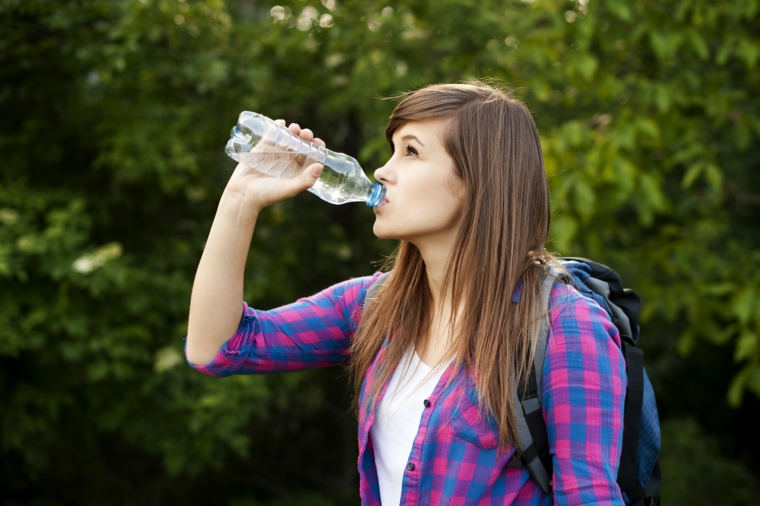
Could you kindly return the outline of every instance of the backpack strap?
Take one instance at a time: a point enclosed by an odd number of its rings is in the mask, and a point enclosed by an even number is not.
[[[524,465],[544,492],[552,498],[552,462],[549,448],[547,431],[541,408],[541,384],[543,377],[543,367],[550,328],[549,313],[548,309],[552,289],[557,279],[566,276],[565,272],[557,267],[550,266],[548,271],[542,275],[541,301],[537,310],[537,320],[540,326],[535,347],[533,366],[526,384],[517,387],[515,405],[522,407],[517,412],[517,423],[519,448],[508,465],[520,468]]]
[[[363,308],[367,306],[367,304],[372,302],[380,289],[388,279],[390,272],[386,272],[381,275],[367,290],[365,296],[364,301],[362,305]]]
[[[623,352],[625,359],[628,378],[628,389],[625,403],[624,426],[627,430],[623,434],[622,448],[619,472],[617,481],[623,491],[627,491],[633,488],[636,481],[636,462],[643,396],[643,351],[623,341]]]
[[[623,440],[617,482],[622,491],[626,493],[631,500],[633,505],[644,505],[645,490],[637,478],[637,465],[638,449],[644,388],[644,382],[643,351],[626,341],[622,341],[622,348],[625,360],[628,379],[628,385],[625,403]]]

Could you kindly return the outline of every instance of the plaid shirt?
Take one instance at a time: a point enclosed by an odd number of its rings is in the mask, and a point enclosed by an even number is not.
[[[542,386],[543,409],[553,461],[553,484],[555,504],[624,504],[616,479],[622,442],[623,411],[627,380],[618,333],[603,310],[571,287],[558,283],[553,290],[550,305],[551,332],[546,355]],[[515,448],[497,452],[499,436],[493,420],[481,417],[476,406],[475,389],[471,377],[451,365],[444,373],[426,404],[404,474],[400,505],[550,505],[553,500],[542,492],[527,470],[508,465]],[[350,344],[361,317],[366,291],[381,274],[342,282],[315,295],[270,311],[257,311],[244,304],[244,313],[236,334],[226,343],[212,362],[194,368],[203,373],[217,377],[240,373],[268,373],[293,371],[348,362]],[[375,367],[386,351],[384,344],[367,373],[360,398],[358,460],[362,505],[380,505],[379,487],[370,432],[379,400],[369,409],[364,394],[374,381]]]

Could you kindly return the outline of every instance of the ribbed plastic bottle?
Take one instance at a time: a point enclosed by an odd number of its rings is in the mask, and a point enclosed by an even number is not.
[[[382,203],[385,197],[385,188],[378,183],[372,184],[357,161],[348,155],[337,153],[303,139],[285,127],[264,116],[254,112],[244,111],[239,116],[237,125],[232,129],[231,137],[224,151],[233,159],[265,174],[289,179],[297,176],[302,169],[314,163],[321,163],[325,167],[313,187],[307,190],[328,202],[334,204],[343,204],[349,202],[365,202],[367,206],[373,207]]]

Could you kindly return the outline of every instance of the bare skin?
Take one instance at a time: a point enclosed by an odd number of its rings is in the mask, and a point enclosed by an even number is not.
[[[320,164],[309,165],[295,179],[282,179],[264,175],[247,166],[239,164],[230,179],[220,201],[216,215],[197,270],[192,292],[188,324],[187,347],[187,358],[193,364],[205,364],[213,360],[223,344],[235,333],[242,315],[243,283],[245,264],[258,215],[265,207],[294,196],[312,186],[323,168]],[[324,146],[324,142],[315,138],[309,129],[302,129],[296,124],[290,124],[289,129],[303,138]],[[281,119],[277,122],[285,124]]]

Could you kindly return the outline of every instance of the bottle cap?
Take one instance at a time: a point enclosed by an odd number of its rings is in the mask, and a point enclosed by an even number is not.
[[[379,183],[374,183],[371,189],[370,195],[367,201],[366,200],[366,205],[370,207],[375,207],[384,201],[385,197],[386,189]]]

